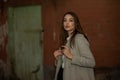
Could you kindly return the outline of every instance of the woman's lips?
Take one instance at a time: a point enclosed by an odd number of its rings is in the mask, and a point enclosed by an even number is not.
[[[65,26],[65,28],[69,28],[71,26]]]

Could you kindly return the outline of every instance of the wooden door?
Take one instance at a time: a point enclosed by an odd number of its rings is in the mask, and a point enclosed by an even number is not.
[[[43,80],[43,66],[42,62],[43,58],[42,49],[42,36],[41,13],[41,6],[37,5],[39,6],[33,6],[15,7],[9,7],[8,12],[8,24],[9,44],[9,54],[10,60],[14,69],[15,73],[20,80]]]

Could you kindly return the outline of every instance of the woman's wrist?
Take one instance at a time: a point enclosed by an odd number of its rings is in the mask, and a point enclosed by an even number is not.
[[[71,53],[69,56],[69,59],[72,59],[73,57],[73,55]]]

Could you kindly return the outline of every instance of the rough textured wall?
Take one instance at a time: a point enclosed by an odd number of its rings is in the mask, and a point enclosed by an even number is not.
[[[43,12],[42,13],[43,17],[42,19],[44,30],[44,64],[53,65],[54,65],[54,61],[53,52],[58,46],[58,37],[60,25],[60,22],[63,15],[66,11],[74,11],[78,15],[82,25],[90,41],[91,47],[91,48],[96,59],[97,65],[97,67],[104,66],[112,67],[113,66],[117,66],[120,64],[119,60],[120,56],[119,51],[120,53],[119,47],[120,49],[119,44],[120,44],[119,37],[120,32],[119,29],[120,22],[119,17],[120,19],[119,13],[120,5],[119,7],[120,1],[118,0],[95,0],[90,0],[92,1],[86,0],[46,0],[40,1],[36,0],[35,2],[33,0],[33,4],[37,4],[36,2],[42,3],[43,9],[42,7]],[[5,15],[0,14],[0,19],[1,35],[0,37],[1,41],[0,48],[1,58],[5,59],[7,57],[6,55],[6,51],[7,51],[5,47],[7,46],[7,38],[5,35],[3,39],[3,34],[4,32],[2,28],[4,27],[1,27],[7,25],[6,20],[6,13],[8,13],[4,11],[3,14]],[[17,5],[24,5],[23,2],[17,1]],[[32,1],[28,2],[25,0],[24,3],[27,4],[31,4]],[[12,4],[13,6],[13,3],[9,3]]]
[[[8,35],[7,26],[8,28],[7,21],[7,8],[5,3],[1,2],[0,3],[0,59],[6,62],[7,60],[7,53],[8,49],[7,51],[8,39]]]
[[[54,60],[52,52],[56,49],[58,45],[56,45],[57,43],[58,37],[54,40],[54,31],[56,36],[58,36],[59,32],[59,30],[61,19],[64,13],[68,11],[74,11],[79,17],[81,24],[89,39],[90,40],[91,48],[95,57],[97,65],[95,66],[98,67],[108,67],[119,66],[120,64],[119,57],[120,59],[120,52],[119,48],[120,43],[119,38],[120,30],[119,32],[120,19],[119,21],[120,15],[119,17],[120,10],[119,12],[120,7],[120,5],[119,7],[120,1],[118,0],[96,0],[90,0],[92,1],[86,0],[64,0],[56,0],[48,1],[46,0],[43,5],[43,26],[45,30],[44,35],[46,35],[44,38],[44,59],[44,63],[50,65],[54,64]]]

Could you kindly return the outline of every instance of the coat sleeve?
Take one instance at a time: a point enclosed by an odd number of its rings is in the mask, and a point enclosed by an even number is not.
[[[77,54],[79,55],[74,55],[73,53],[72,64],[81,66],[86,67],[94,67],[95,65],[95,60],[90,49],[89,44],[85,37],[82,35],[76,35],[75,41],[77,49],[76,53],[77,51],[78,53]]]

